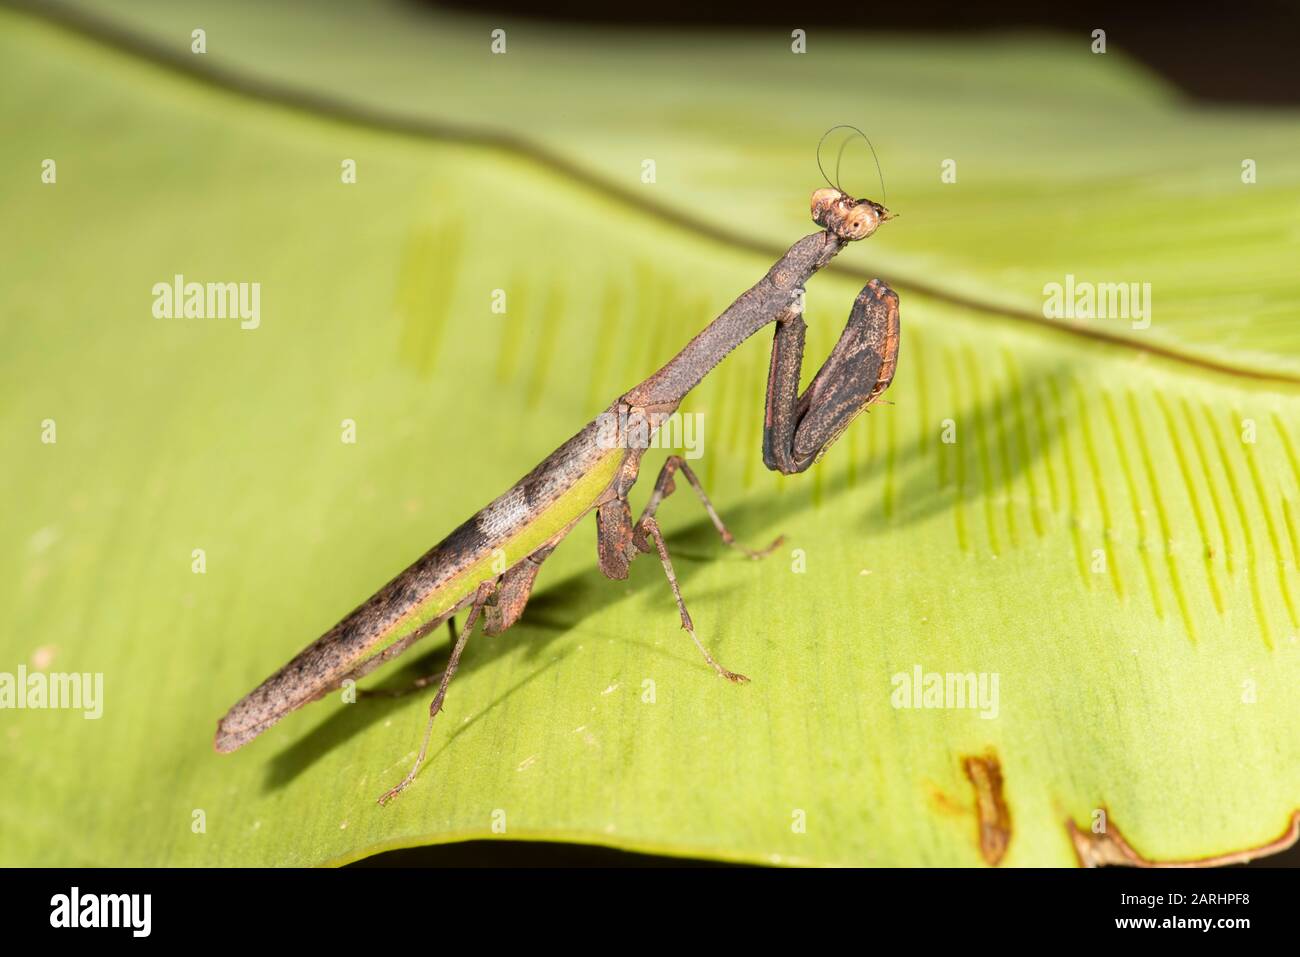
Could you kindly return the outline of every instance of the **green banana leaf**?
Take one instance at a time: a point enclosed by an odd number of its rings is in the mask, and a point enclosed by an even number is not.
[[[783,33],[624,34],[436,14],[408,4],[207,5],[153,1],[107,12],[92,4],[0,8],[0,113],[4,118],[0,382],[0,674],[102,674],[98,707],[0,709],[0,864],[303,865],[349,862],[385,849],[479,838],[571,841],[723,860],[802,864],[1071,865],[1129,848],[1133,861],[1208,861],[1285,844],[1300,797],[1300,455],[1294,213],[1300,194],[1300,136],[1294,115],[1191,108],[1119,52],[1091,55],[1087,39],[1025,35],[962,41],[813,33],[802,56]],[[752,684],[718,682],[682,632],[661,568],[645,558],[624,583],[602,578],[588,522],[547,561],[523,620],[503,635],[471,640],[419,779],[386,809],[374,801],[411,766],[428,709],[423,696],[312,704],[232,756],[212,752],[214,724],[226,708],[682,346],[805,232],[817,137],[837,121],[869,128],[899,217],[811,283],[807,376],[829,350],[864,279],[884,275],[902,297],[903,347],[890,403],[861,416],[813,471],[784,479],[761,467],[766,335],[732,354],[683,406],[704,427],[699,477],[740,540],[786,542],[761,563],[724,548],[687,490],[659,511],[700,639]],[[192,281],[260,282],[259,321],[155,318],[153,288],[179,274]],[[1151,321],[1044,317],[1044,288],[1066,280],[1151,283]],[[998,676],[996,707],[897,707],[917,673]],[[446,662],[441,634],[371,682],[394,688]],[[844,187],[875,196],[870,158],[846,153]],[[646,495],[661,453],[649,454],[632,505]],[[507,53],[490,53],[490,30],[507,30]]]

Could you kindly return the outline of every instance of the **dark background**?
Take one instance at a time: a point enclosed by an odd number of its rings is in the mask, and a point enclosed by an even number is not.
[[[544,4],[455,0],[434,5],[480,13],[496,11],[538,19],[638,26],[797,27],[839,28],[868,33],[898,31],[952,34],[984,31],[1047,30],[1089,36],[1094,28],[1106,30],[1108,50],[1121,51],[1146,63],[1193,98],[1229,103],[1300,104],[1300,14],[1295,3],[1284,0],[1250,0],[1221,4],[1101,0],[1089,3],[1060,3],[1026,0],[1003,0],[991,6],[968,2],[911,3],[850,3],[840,0],[781,6],[725,0],[718,3],[660,0],[649,3],[611,3],[606,0],[565,0]],[[410,0],[428,5],[432,0]]]

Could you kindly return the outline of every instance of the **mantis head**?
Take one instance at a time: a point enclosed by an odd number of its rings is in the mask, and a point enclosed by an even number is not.
[[[854,241],[870,237],[882,223],[896,216],[883,206],[868,199],[855,199],[842,191],[833,187],[823,187],[814,191],[811,198],[811,213],[813,221],[845,241]]]

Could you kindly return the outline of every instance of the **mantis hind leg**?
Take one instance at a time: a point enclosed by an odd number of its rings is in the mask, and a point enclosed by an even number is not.
[[[489,635],[498,635],[515,623],[523,613],[542,562],[551,554],[555,546],[549,545],[538,550],[513,566],[497,581],[484,581],[478,586],[463,631],[458,636],[454,623],[454,616],[448,619],[452,642],[452,652],[447,666],[441,673],[420,678],[410,687],[390,694],[400,696],[438,681],[439,689],[430,705],[428,722],[416,761],[403,781],[379,798],[380,805],[387,804],[413,781],[426,757],[434,721],[443,706],[449,685],[457,670],[463,650],[480,617],[484,619],[484,632]]]
[[[496,592],[484,607],[484,633],[490,636],[498,635],[516,623],[523,613],[542,563],[556,547],[551,545],[538,550],[508,570],[498,583]],[[438,622],[434,622],[419,629],[365,662],[346,677],[355,680],[386,661],[398,656],[417,640],[427,635]],[[364,689],[359,692],[360,698],[386,698],[403,697],[440,681],[445,671],[439,671],[428,675],[418,677],[408,685],[394,689]],[[453,648],[459,639],[453,614],[446,619],[449,633],[449,644]]]
[[[489,580],[479,583],[463,632],[459,636],[453,648],[450,659],[441,679],[438,691],[429,708],[429,716],[419,753],[413,766],[404,779],[396,786],[379,798],[379,803],[384,806],[413,782],[426,757],[434,722],[444,703],[448,687],[457,670],[461,656],[468,639],[473,632],[485,607],[496,592],[498,585],[497,581]]]
[[[441,679],[445,671],[439,671],[434,673],[418,677],[408,685],[393,689],[380,688],[360,689],[357,696],[362,699],[373,698],[400,698],[425,688]],[[454,615],[447,618],[450,645],[454,648],[458,638]],[[400,650],[404,651],[411,643],[405,641]]]

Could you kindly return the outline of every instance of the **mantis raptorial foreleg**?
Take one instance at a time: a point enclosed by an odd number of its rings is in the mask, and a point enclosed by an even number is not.
[[[897,294],[880,280],[871,280],[856,297],[845,328],[830,355],[802,395],[798,391],[806,328],[798,300],[777,321],[769,374],[763,446],[766,467],[787,474],[805,471],[816,461],[859,413],[880,397],[892,380],[896,363],[900,328]]]

